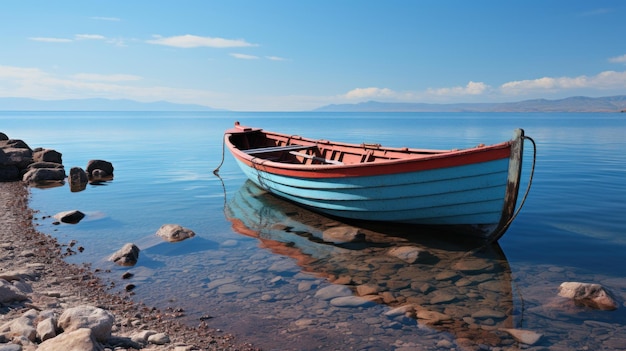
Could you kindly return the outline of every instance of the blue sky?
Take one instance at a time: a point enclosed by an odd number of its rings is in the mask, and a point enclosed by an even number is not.
[[[25,97],[50,100],[59,99],[94,98],[129,99],[147,102],[164,100],[177,103],[190,103],[238,111],[303,111],[326,105],[367,101],[440,103],[517,101],[536,98],[554,99],[581,95],[594,97],[626,94],[626,1],[532,0],[528,1],[316,0],[276,0],[84,1],[13,0],[3,1],[0,13],[0,97]]]

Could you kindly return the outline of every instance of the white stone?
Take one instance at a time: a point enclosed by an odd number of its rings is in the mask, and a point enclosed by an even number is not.
[[[176,224],[165,224],[160,227],[156,233],[156,235],[160,237],[169,242],[178,242],[195,236],[195,234],[192,230],[188,229]]]

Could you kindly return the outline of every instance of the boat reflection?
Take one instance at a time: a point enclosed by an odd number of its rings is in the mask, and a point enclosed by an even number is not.
[[[466,338],[486,344],[496,344],[501,340],[497,335],[499,328],[513,328],[514,308],[510,267],[500,247],[496,243],[477,251],[474,243],[461,243],[438,238],[438,233],[415,228],[392,226],[373,228],[363,224],[353,225],[320,215],[269,194],[248,180],[234,195],[225,208],[227,216],[238,233],[258,239],[260,246],[295,259],[302,270],[325,278],[330,282],[350,287],[354,295],[373,302],[386,304],[392,308],[387,313],[390,318],[409,318],[417,323],[453,333],[459,338]]]

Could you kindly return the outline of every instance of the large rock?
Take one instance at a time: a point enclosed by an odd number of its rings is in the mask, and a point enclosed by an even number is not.
[[[25,169],[29,164],[33,162],[32,155],[32,151],[27,148],[18,148],[9,146],[0,148],[0,165],[5,166],[15,166],[21,169]]]
[[[169,242],[178,242],[195,236],[195,234],[192,230],[188,229],[176,224],[165,224],[160,227],[156,233],[156,235],[160,237]]]
[[[565,282],[560,285],[558,294],[559,296],[572,299],[576,303],[592,308],[602,310],[615,310],[618,306],[614,299],[610,295],[601,285],[577,282]]]
[[[87,328],[82,328],[70,332],[66,332],[56,337],[47,340],[43,342],[38,346],[37,351],[57,351],[61,350],[66,351],[100,351],[104,350],[95,338],[92,330]]]
[[[34,162],[50,162],[60,164],[62,164],[62,154],[55,150],[50,149],[37,148],[33,150],[33,158]]]
[[[4,133],[0,132],[0,141],[7,140],[9,140],[8,136]]]
[[[34,168],[36,169],[31,169],[24,174],[22,180],[28,183],[38,183],[50,181],[64,181],[66,174],[64,168]]]
[[[113,177],[114,168],[111,162],[103,160],[90,160],[87,165],[86,170],[87,175],[91,178],[100,179],[104,179]]]
[[[85,190],[88,183],[88,177],[86,172],[82,168],[78,167],[72,167],[70,170],[68,179],[71,191],[74,192]]]
[[[67,333],[81,329],[86,328],[90,329],[94,338],[98,341],[103,342],[107,340],[111,336],[111,332],[114,322],[114,316],[109,312],[97,307],[85,305],[75,307],[66,309],[59,318],[58,322],[58,326],[63,329],[65,333]],[[50,340],[58,339],[58,337],[55,338]]]
[[[132,266],[136,264],[138,260],[139,256],[140,250],[136,245],[131,243],[127,243],[119,250],[110,256],[109,260],[114,262],[119,265],[124,266]]]

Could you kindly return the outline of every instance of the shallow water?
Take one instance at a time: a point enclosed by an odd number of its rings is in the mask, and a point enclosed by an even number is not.
[[[127,283],[135,284],[133,299],[162,307],[183,308],[186,322],[223,329],[266,349],[448,349],[464,345],[487,348],[515,346],[519,343],[500,328],[522,328],[544,334],[537,345],[550,349],[626,349],[626,296],[626,269],[624,265],[626,196],[626,118],[620,114],[492,114],[208,113],[0,112],[0,131],[25,141],[32,147],[53,148],[63,153],[65,167],[86,167],[88,159],[110,160],[115,167],[115,180],[72,194],[67,186],[32,190],[31,206],[41,212],[36,221],[41,231],[55,235],[62,244],[75,239],[85,252],[68,257],[74,263],[88,262],[95,268],[112,269],[102,276],[121,292]],[[228,154],[217,178],[212,172],[222,159],[222,133],[237,119],[244,124],[301,135],[349,141],[432,148],[459,148],[498,142],[511,138],[513,129],[520,127],[538,143],[537,164],[532,189],[523,210],[499,244],[481,251],[468,253],[474,247],[450,240],[434,240],[426,230],[385,225],[374,228],[355,225],[366,235],[363,243],[347,245],[324,239],[324,230],[356,224],[342,223],[304,210],[268,195],[248,184]],[[571,305],[557,297],[557,288],[564,281],[601,282],[621,304],[617,311],[597,311]],[[155,239],[154,233],[164,223],[177,223],[196,231],[196,238],[176,244],[167,244]],[[129,241],[141,247],[140,262],[132,268],[113,267],[106,258]],[[377,298],[371,303],[348,297],[338,302],[323,294],[331,287],[349,287]],[[49,215],[75,208],[88,214],[78,225],[53,225]],[[407,247],[425,254],[412,264],[395,257],[393,249]],[[523,177],[527,181],[532,151],[527,143]],[[135,274],[128,282],[119,278],[127,270]],[[406,305],[417,306],[402,313],[393,308]]]

